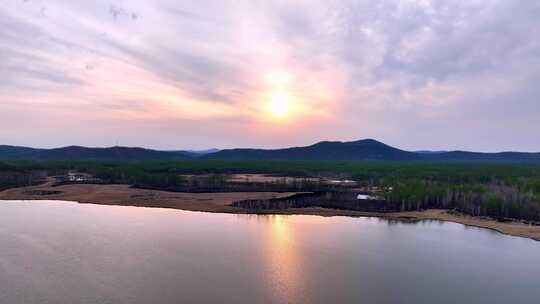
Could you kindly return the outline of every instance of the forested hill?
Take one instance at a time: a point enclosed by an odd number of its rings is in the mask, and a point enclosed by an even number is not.
[[[333,160],[342,161],[369,160],[392,161],[480,161],[503,162],[540,162],[540,153],[509,152],[493,153],[485,153],[461,151],[442,151],[432,152],[428,151],[412,152],[398,149],[372,139],[365,139],[351,142],[325,141],[308,146],[277,149],[231,149],[214,152],[214,150],[202,151],[162,151],[133,147],[91,148],[76,146],[52,149],[40,149],[10,146],[0,146],[0,160],[15,160],[19,159],[36,160],[177,160],[200,159],[235,160]]]
[[[410,160],[425,161],[496,161],[523,162],[527,161],[540,162],[540,153],[505,152],[497,153],[484,153],[460,151],[447,151],[429,153],[429,151],[415,152],[411,152],[398,149],[372,139],[367,139],[358,141],[344,142],[320,142],[311,146],[269,150],[261,149],[236,149],[224,150],[204,156],[204,158],[231,160],[345,160],[397,160],[406,161]]]
[[[243,159],[250,160],[419,160],[423,158],[419,153],[409,152],[392,147],[372,139],[363,140],[348,142],[326,141],[317,143],[311,146],[269,150],[259,149],[236,149],[224,150],[214,153],[206,155],[205,158],[235,160]]]
[[[117,161],[128,160],[180,160],[193,158],[194,153],[183,151],[160,151],[135,147],[120,147],[98,148],[92,148],[77,146],[72,146],[60,148],[48,149],[39,149],[23,147],[9,146],[0,146],[0,159],[9,160],[100,160],[113,160]]]

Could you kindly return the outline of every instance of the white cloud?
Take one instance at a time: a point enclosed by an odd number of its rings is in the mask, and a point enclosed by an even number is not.
[[[462,148],[486,150],[519,149],[540,150],[540,143],[536,134],[540,127],[539,88],[535,85],[540,68],[540,3],[536,1],[452,1],[448,0],[418,1],[385,0],[379,1],[201,1],[180,3],[176,1],[28,1],[8,0],[0,10],[0,142],[50,146],[47,136],[37,143],[21,140],[17,134],[31,131],[7,123],[13,119],[66,116],[110,123],[111,118],[117,116],[122,132],[143,128],[181,127],[176,133],[183,133],[186,126],[206,125],[204,137],[190,136],[194,146],[268,145],[273,140],[275,146],[306,144],[320,139],[348,139],[374,137],[408,148]],[[259,115],[261,99],[267,89],[266,76],[280,69],[292,74],[291,92],[302,99],[303,113],[297,113],[297,127],[275,139],[246,135]],[[515,132],[502,132],[496,140],[482,141],[481,137],[493,130],[493,123],[510,126]],[[40,125],[44,134],[55,134],[59,129]],[[87,127],[79,126],[69,131],[88,135]],[[89,145],[102,145],[96,130]],[[455,126],[470,126],[475,131],[465,133]],[[132,145],[144,145],[145,141],[134,137]],[[161,147],[176,148],[179,144],[172,142]],[[58,140],[55,145],[72,144]],[[430,129],[422,126],[437,125]],[[473,124],[470,120],[480,116]]]

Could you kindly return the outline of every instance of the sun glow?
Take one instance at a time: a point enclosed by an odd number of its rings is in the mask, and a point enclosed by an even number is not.
[[[283,92],[275,92],[270,95],[270,111],[274,116],[279,117],[285,117],[289,113],[290,103],[290,97],[287,93]]]
[[[290,122],[297,112],[299,106],[295,88],[295,84],[293,75],[284,69],[275,69],[265,74],[264,79],[266,84],[266,88],[262,105],[263,107],[263,116],[265,120],[275,123],[283,123]]]

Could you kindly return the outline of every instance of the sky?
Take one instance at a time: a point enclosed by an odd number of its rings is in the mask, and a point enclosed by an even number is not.
[[[352,140],[374,138],[390,145],[409,150],[540,151],[540,1],[468,0],[289,1],[248,1],[46,0],[3,0],[0,6],[0,144],[51,148],[70,145],[99,146],[138,146],[160,149],[189,149],[251,147],[271,148],[308,145],[323,140]]]

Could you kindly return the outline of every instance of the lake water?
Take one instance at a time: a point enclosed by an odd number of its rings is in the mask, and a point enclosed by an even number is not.
[[[64,202],[43,201],[39,202],[0,202],[0,303],[280,303],[538,303],[540,296],[540,242],[522,238],[506,236],[493,231],[437,221],[410,223],[390,222],[374,218],[363,218],[303,216],[268,216],[201,213],[162,209],[89,205]]]

